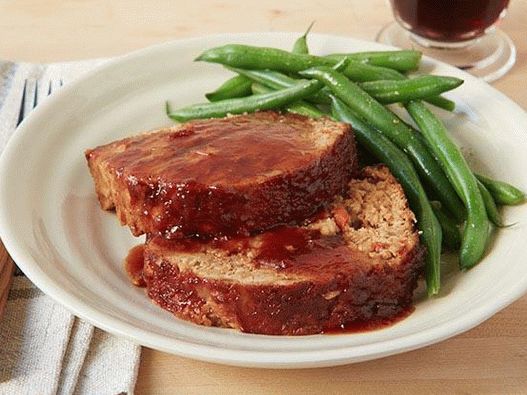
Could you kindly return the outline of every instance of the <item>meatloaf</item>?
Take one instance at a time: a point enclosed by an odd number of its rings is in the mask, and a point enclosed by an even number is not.
[[[403,190],[385,166],[364,168],[349,184],[345,196],[335,198],[329,208],[321,212],[310,221],[302,226],[284,226],[252,237],[220,238],[208,241],[193,239],[168,240],[160,236],[148,237],[144,252],[143,276],[149,297],[160,306],[178,317],[202,325],[233,328],[246,332],[271,335],[305,335],[319,333],[351,322],[394,317],[412,304],[412,297],[422,265],[423,250],[420,246],[413,213],[409,209]]]
[[[343,192],[356,164],[355,142],[349,126],[326,118],[316,120],[297,115],[272,112],[259,113],[196,121],[123,139],[86,151],[86,156],[101,207],[106,210],[115,209],[121,223],[130,227],[133,234],[158,233],[169,239],[189,236],[208,237],[230,235],[245,235],[279,225],[294,224],[312,215],[334,196]]]

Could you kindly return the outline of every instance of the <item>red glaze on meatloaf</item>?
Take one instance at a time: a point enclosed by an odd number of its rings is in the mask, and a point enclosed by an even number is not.
[[[207,242],[200,240],[166,240],[159,236],[149,238],[145,246],[143,275],[150,298],[161,307],[184,319],[203,325],[233,328],[246,332],[273,335],[303,335],[319,333],[352,322],[395,317],[409,307],[422,265],[423,251],[414,225],[415,219],[409,208],[401,187],[384,166],[365,168],[359,177],[350,182],[348,196],[336,198],[330,209],[311,223],[300,227],[281,227],[256,236],[214,240]]]
[[[325,118],[315,120],[297,115],[268,112],[197,121],[128,138],[86,151],[86,156],[102,208],[107,210],[115,208],[121,223],[128,225],[136,236],[145,233],[162,233],[165,238],[179,238],[185,236],[195,236],[203,238],[228,235],[246,235],[282,224],[295,224],[310,216],[335,195],[343,192],[356,164],[355,141],[348,125]]]

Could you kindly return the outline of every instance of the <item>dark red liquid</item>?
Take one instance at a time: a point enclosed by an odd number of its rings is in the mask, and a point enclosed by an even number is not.
[[[125,269],[132,283],[137,286],[142,287],[146,286],[143,276],[144,260],[144,246],[145,245],[141,244],[131,248],[126,258],[124,263]]]
[[[396,19],[406,28],[417,35],[432,40],[446,42],[455,42],[473,39],[484,34],[485,30],[491,26],[499,19],[500,15],[509,4],[509,0],[391,0],[392,5]]]
[[[339,334],[358,333],[372,331],[381,329],[389,327],[406,318],[415,310],[416,307],[410,306],[394,316],[389,318],[377,319],[370,320],[364,321],[353,321],[346,324],[340,327],[334,328],[328,330],[324,330],[323,334]]]

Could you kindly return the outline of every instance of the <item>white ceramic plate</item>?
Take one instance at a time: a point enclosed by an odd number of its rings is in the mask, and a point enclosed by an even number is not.
[[[298,34],[283,33],[219,35],[174,42],[138,51],[108,64],[66,86],[37,108],[20,127],[1,158],[0,223],[1,237],[12,257],[32,281],[46,293],[79,316],[104,329],[150,347],[192,358],[241,366],[274,367],[310,367],[336,365],[377,358],[429,345],[472,328],[521,296],[527,289],[527,264],[524,251],[527,238],[527,205],[506,209],[505,222],[517,222],[517,226],[499,231],[488,255],[480,265],[464,275],[451,270],[444,279],[441,297],[428,300],[418,293],[415,312],[408,318],[387,329],[358,334],[279,337],[244,334],[230,330],[202,327],[179,320],[151,303],[142,290],[131,285],[122,267],[122,261],[129,248],[143,240],[133,239],[127,228],[121,227],[113,214],[104,212],[99,208],[83,154],[84,150],[137,132],[171,124],[164,114],[164,100],[171,99],[175,107],[203,101],[203,94],[219,85],[229,74],[219,66],[191,61],[206,48],[233,42],[289,48]],[[515,104],[485,83],[451,67],[427,59],[424,66],[435,73],[458,76],[466,80],[465,84],[451,95],[458,104],[458,115],[442,112],[456,141],[463,147],[474,167],[492,176],[512,182],[527,191],[527,115]],[[378,44],[342,37],[311,35],[310,42],[312,52],[318,54],[387,48]]]

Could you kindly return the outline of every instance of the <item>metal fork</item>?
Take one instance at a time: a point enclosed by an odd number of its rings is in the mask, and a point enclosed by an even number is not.
[[[28,116],[31,111],[47,97],[51,95],[55,90],[63,86],[63,80],[61,79],[57,81],[51,80],[43,86],[48,88],[45,94],[40,93],[42,90],[42,83],[37,80],[29,80],[25,79],[21,103],[17,123],[17,127],[21,124],[24,119]],[[15,276],[23,275],[23,273],[15,264]]]
[[[24,85],[20,109],[17,124],[16,126],[18,127],[22,121],[26,118],[30,111],[36,107],[44,98],[52,94],[54,90],[63,85],[63,80],[61,79],[57,82],[50,80],[48,86],[46,95],[42,96],[39,92],[41,88],[38,88],[41,86],[38,80],[29,80],[25,79]]]
[[[63,80],[56,81],[50,80],[47,86],[47,95],[39,94],[42,90],[41,85],[38,80],[25,80],[17,123],[17,127],[37,105],[46,97],[52,94],[53,91],[63,85]],[[13,274],[18,277],[24,273],[20,270],[9,256],[5,248],[0,251],[0,318],[6,305]]]

